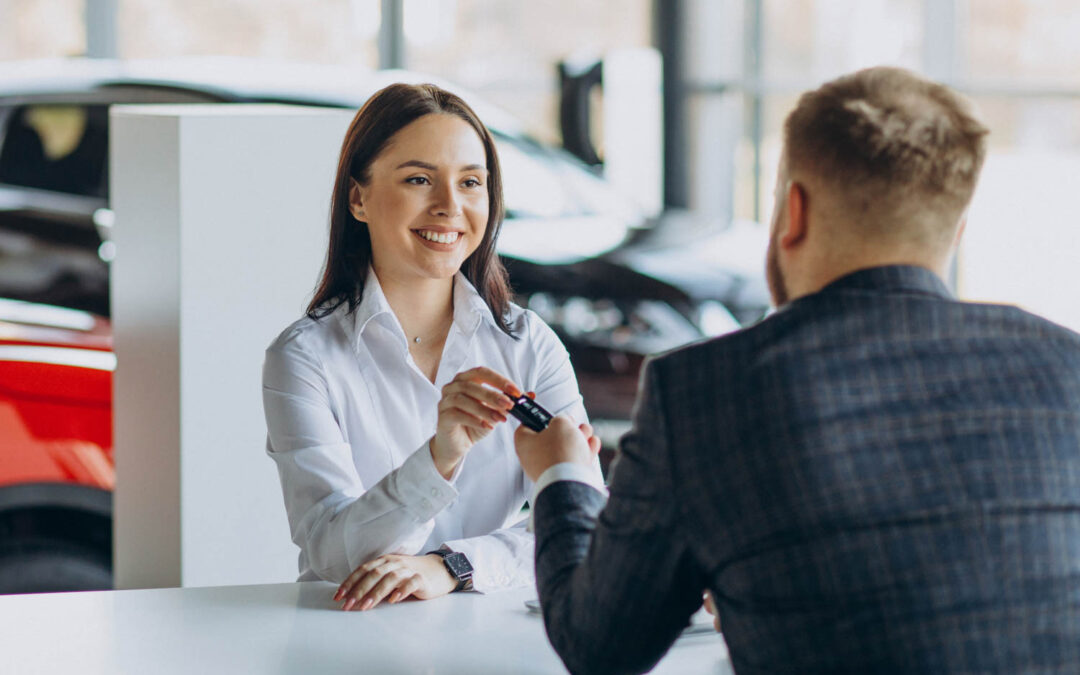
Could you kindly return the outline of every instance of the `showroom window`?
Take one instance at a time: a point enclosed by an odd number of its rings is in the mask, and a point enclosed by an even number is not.
[[[769,218],[782,121],[800,92],[846,71],[881,63],[905,66],[955,86],[975,99],[992,130],[991,153],[972,210],[955,282],[965,298],[1013,302],[1075,328],[1080,328],[1080,298],[1065,299],[1041,289],[1072,288],[1071,264],[1080,257],[1080,242],[1068,225],[1080,219],[1080,208],[1066,197],[1080,187],[1080,8],[1074,0],[557,0],[540,3],[499,0],[197,0],[18,0],[0,3],[0,60],[91,54],[139,58],[222,55],[344,64],[366,69],[397,64],[458,83],[513,113],[540,139],[558,144],[556,63],[570,56],[653,44],[665,33],[680,52],[680,85],[667,91],[679,102],[679,115],[668,118],[667,203],[695,209],[719,219],[764,222]]]
[[[539,139],[558,144],[558,80],[556,63],[574,55],[597,57],[614,48],[651,46],[652,0],[546,0],[542,2],[507,2],[503,0],[404,0],[405,65],[409,68],[446,78],[478,93],[520,118]]]
[[[1080,220],[1080,207],[1067,197],[1080,189],[1080,40],[1080,10],[1072,0],[751,0],[717,3],[706,0],[688,0],[681,5],[685,55],[698,55],[684,67],[688,144],[684,162],[687,178],[687,205],[704,212],[765,223],[770,217],[783,120],[801,92],[848,71],[880,63],[908,67],[956,87],[974,99],[991,129],[990,153],[969,217],[956,278],[959,294],[968,299],[1013,303],[1080,330],[1080,300],[1072,290],[1074,261],[1080,258],[1080,238],[1072,231]],[[1069,289],[1064,298],[1053,289]]]
[[[85,0],[6,0],[0,3],[0,60],[38,58],[51,58],[82,55],[86,49],[86,33],[84,17]]]

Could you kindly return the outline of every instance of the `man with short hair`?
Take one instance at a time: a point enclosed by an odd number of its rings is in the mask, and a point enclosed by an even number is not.
[[[873,68],[842,77],[804,95],[786,122],[766,270],[778,312],[750,328],[653,358],[644,367],[632,430],[624,437],[610,477],[610,498],[589,482],[590,442],[566,420],[557,418],[543,434],[520,429],[515,440],[524,469],[537,483],[533,505],[538,589],[550,641],[573,673],[644,672],[660,659],[701,604],[703,591],[711,591],[736,673],[915,672],[1076,673],[1080,667],[1080,335],[1015,308],[958,302],[942,281],[955,250],[985,154],[987,132],[962,96],[899,68]]]

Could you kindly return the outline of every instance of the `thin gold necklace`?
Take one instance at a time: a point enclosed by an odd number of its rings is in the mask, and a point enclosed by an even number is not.
[[[444,336],[448,333],[449,327],[453,320],[453,313],[449,317],[449,321],[445,323],[445,331],[443,332]],[[416,344],[421,344],[423,339],[419,336],[415,336],[412,341]]]

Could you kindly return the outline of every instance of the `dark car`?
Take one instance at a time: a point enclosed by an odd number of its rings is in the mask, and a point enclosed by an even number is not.
[[[534,141],[513,118],[451,85],[465,96],[490,127],[498,145],[503,168],[507,213],[498,250],[508,267],[517,302],[534,310],[555,329],[570,352],[589,414],[605,446],[605,460],[627,424],[643,357],[731,329],[761,316],[769,304],[760,269],[764,246],[760,227],[705,224],[683,215],[651,220],[633,208],[611,186],[569,153]],[[108,190],[108,109],[111,104],[267,102],[355,109],[374,91],[394,81],[432,81],[415,73],[214,60],[172,62],[64,61],[8,64],[0,68],[0,298],[78,310],[94,316],[94,339],[109,340],[109,263],[115,253],[109,235],[112,220]],[[0,476],[0,535],[10,514],[18,512],[22,530],[34,539],[35,514],[56,513],[55,504],[23,504],[16,497],[17,482]],[[104,456],[111,458],[111,433],[102,438],[97,428],[110,413],[108,402],[96,402],[94,440]],[[107,513],[107,502],[97,501],[95,518]],[[64,438],[80,438],[78,430],[66,430]],[[10,546],[0,549],[0,557],[14,555]],[[49,432],[39,428],[38,439],[45,443]],[[55,387],[69,386],[62,377],[55,378]],[[3,453],[14,446],[0,438]],[[109,541],[103,539],[100,547],[107,557]],[[12,401],[13,411],[28,404]]]

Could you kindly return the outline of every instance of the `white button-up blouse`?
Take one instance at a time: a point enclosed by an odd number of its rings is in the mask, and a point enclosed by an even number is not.
[[[268,430],[267,451],[278,467],[293,541],[299,546],[300,580],[325,579],[339,584],[360,564],[385,553],[421,554],[444,545],[466,554],[474,568],[473,586],[483,592],[533,583],[533,539],[519,513],[532,487],[519,466],[512,443],[517,421],[511,418],[473,446],[449,482],[436,470],[427,444],[435,433],[441,389],[459,372],[483,365],[505,375],[554,414],[566,413],[579,424],[587,419],[568,354],[552,330],[532,312],[512,304],[508,318],[517,341],[499,329],[486,303],[460,272],[454,279],[454,315],[433,385],[416,366],[408,350],[407,339],[374,274],[369,272],[360,303],[352,314],[345,304],[320,320],[304,317],[287,328],[267,349],[263,373],[263,401]]]

